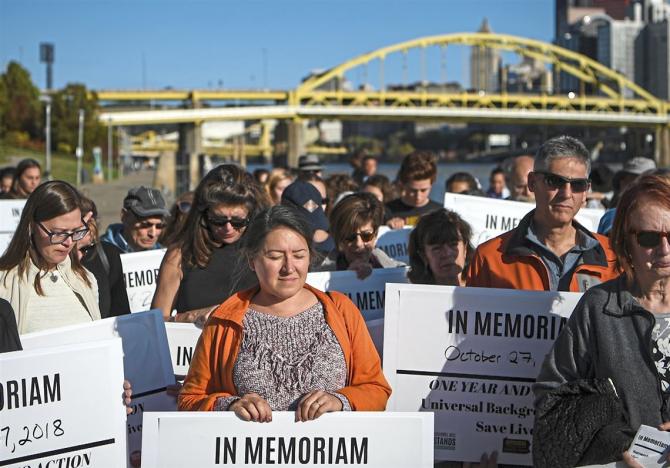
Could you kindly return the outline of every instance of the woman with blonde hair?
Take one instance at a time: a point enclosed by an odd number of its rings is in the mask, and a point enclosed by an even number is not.
[[[265,187],[273,205],[277,205],[281,203],[281,196],[285,188],[293,182],[294,178],[287,169],[280,168],[276,168],[272,170]]]

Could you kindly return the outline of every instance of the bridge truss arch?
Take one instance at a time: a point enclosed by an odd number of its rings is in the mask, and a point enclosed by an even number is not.
[[[307,80],[290,93],[289,104],[303,108],[404,108],[443,109],[445,117],[461,115],[468,120],[504,120],[508,113],[510,120],[524,120],[524,110],[531,121],[552,123],[565,122],[600,124],[654,125],[668,124],[667,104],[654,96],[621,74],[581,54],[544,42],[510,35],[487,33],[459,33],[424,37],[384,47],[349,60]],[[474,91],[451,93],[430,91],[420,87],[412,91],[387,90],[384,81],[384,61],[392,54],[406,54],[413,49],[420,49],[423,69],[424,51],[431,47],[445,47],[456,45],[495,49],[534,59],[553,67],[555,73],[564,72],[577,78],[580,84],[579,89],[569,94],[552,94],[543,89],[536,94],[512,94],[502,90],[493,94]],[[346,74],[358,67],[366,67],[376,61],[380,70],[379,85],[373,90],[344,90],[341,85]],[[595,93],[587,94],[586,89],[593,89]],[[399,118],[405,113],[399,112]]]

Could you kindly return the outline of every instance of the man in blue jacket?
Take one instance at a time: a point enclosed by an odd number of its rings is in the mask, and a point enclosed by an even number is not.
[[[121,212],[121,223],[110,225],[101,240],[115,245],[124,253],[157,249],[162,248],[158,242],[158,238],[165,227],[166,220],[169,215],[165,200],[159,190],[142,186],[130,189],[123,202],[123,208]]]

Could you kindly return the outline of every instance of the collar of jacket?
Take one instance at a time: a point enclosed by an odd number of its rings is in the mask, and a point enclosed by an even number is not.
[[[254,287],[237,293],[228,299],[213,312],[212,316],[219,319],[229,321],[234,323],[241,327],[243,319],[250,304],[252,299],[260,289],[259,285]],[[302,287],[307,289],[313,293],[324,306],[324,313],[327,319],[328,310],[335,306],[328,294],[317,289],[307,284]]]
[[[648,315],[654,316],[638,303],[630,291],[630,289],[626,275],[623,273],[613,281],[611,286],[615,290],[610,290],[603,310],[604,314],[616,317],[628,316],[638,314]]]
[[[531,222],[535,212],[534,208],[520,221],[516,228],[511,231],[511,235],[503,247],[503,253],[507,255],[526,256],[538,256],[526,244],[526,237]],[[584,252],[579,263],[579,264],[592,265],[602,267],[607,267],[608,265],[606,254],[599,241],[597,246]],[[573,219],[572,224],[576,229],[581,231],[587,235],[592,235],[586,228]]]

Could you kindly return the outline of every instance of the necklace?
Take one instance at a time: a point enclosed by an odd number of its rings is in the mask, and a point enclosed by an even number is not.
[[[58,276],[54,271],[50,271],[49,274],[50,274],[50,278],[53,283],[57,282],[58,278]]]

